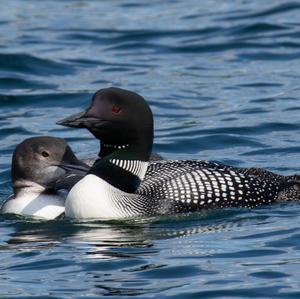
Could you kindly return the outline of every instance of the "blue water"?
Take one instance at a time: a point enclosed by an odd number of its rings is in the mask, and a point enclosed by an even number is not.
[[[138,92],[148,100],[155,115],[155,151],[168,158],[185,159],[208,159],[242,167],[262,167],[283,174],[299,173],[300,157],[300,1],[270,0],[235,0],[229,1],[207,0],[155,1],[124,0],[106,1],[2,0],[0,13],[0,202],[11,193],[10,164],[12,152],[17,144],[29,136],[50,135],[66,138],[80,158],[95,156],[98,144],[88,132],[68,129],[55,125],[55,121],[80,110],[88,104],[92,93],[101,88],[113,85]],[[300,205],[293,203],[250,210],[230,210],[205,213],[188,217],[149,219],[127,222],[75,222],[63,220],[45,222],[13,217],[0,218],[0,298],[97,298],[101,296],[148,298],[300,298]]]

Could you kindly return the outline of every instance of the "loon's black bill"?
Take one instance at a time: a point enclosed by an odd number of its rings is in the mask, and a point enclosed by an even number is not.
[[[83,124],[83,120],[85,120],[85,116],[86,112],[85,111],[83,112],[77,113],[61,120],[56,122],[56,124],[65,126],[70,127],[75,127],[79,128],[84,127]]]
[[[94,128],[99,127],[104,123],[107,121],[94,117],[88,116],[86,112],[81,112],[76,114],[75,114],[59,121],[56,123],[59,125],[68,126],[66,127],[83,128]]]
[[[85,164],[80,162],[81,163],[77,165],[73,164],[68,164],[62,163],[58,165],[59,167],[63,169],[68,173],[78,174],[82,174],[84,175],[88,172],[90,168],[89,166]]]
[[[66,171],[65,175],[61,176],[55,183],[55,185],[54,189],[59,190],[63,189],[68,190],[69,190],[79,181],[86,175],[90,168],[89,166],[79,161],[80,164],[77,165],[73,164],[66,164],[62,163],[58,166]]]

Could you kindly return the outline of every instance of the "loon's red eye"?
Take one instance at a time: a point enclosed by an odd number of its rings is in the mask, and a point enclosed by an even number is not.
[[[121,108],[118,106],[113,106],[112,108],[112,112],[116,114],[120,113],[121,112]]]

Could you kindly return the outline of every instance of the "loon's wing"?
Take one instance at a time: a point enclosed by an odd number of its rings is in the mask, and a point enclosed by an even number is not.
[[[260,180],[277,182],[282,187],[277,197],[276,202],[299,201],[300,201],[300,175],[291,175],[287,176],[281,175],[259,168],[241,168],[236,170],[245,175],[256,176]]]
[[[287,181],[289,177],[283,176],[264,169],[258,168],[240,168],[236,170],[240,173],[244,173],[242,174],[247,175],[255,176],[261,179],[266,180],[274,180],[280,182]]]
[[[277,175],[267,171],[262,171],[263,175],[258,171],[236,168],[216,163],[204,161],[186,161],[161,161],[150,163],[143,181],[136,192],[137,194],[158,199],[157,202],[162,202],[167,208],[173,212],[185,212],[198,211],[203,209],[233,207],[253,207],[274,202],[287,190],[292,189],[295,182],[287,177]],[[300,194],[298,191],[298,197],[300,200]]]

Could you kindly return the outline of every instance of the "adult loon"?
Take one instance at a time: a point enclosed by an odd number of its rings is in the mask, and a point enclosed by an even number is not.
[[[13,155],[11,173],[14,193],[2,204],[1,211],[2,214],[16,214],[29,216],[33,216],[46,219],[53,219],[61,215],[64,211],[65,201],[65,193],[57,192],[56,189],[68,189],[74,185],[91,168],[77,159],[71,149],[63,139],[46,136],[42,137],[35,137],[27,139],[20,143],[16,148]]]
[[[57,124],[79,128],[87,128],[95,137],[101,141],[101,148],[98,159],[86,176],[73,187],[67,197],[65,213],[67,217],[82,219],[96,218],[101,219],[117,219],[130,217],[192,212],[206,209],[232,207],[255,207],[280,201],[300,199],[300,181],[298,176],[281,176],[265,170],[253,168],[241,169],[211,162],[194,160],[180,161],[159,161],[148,164],[153,142],[153,117],[150,108],[142,96],[130,91],[112,87],[99,90],[93,96],[91,105],[85,111],[61,120]]]

